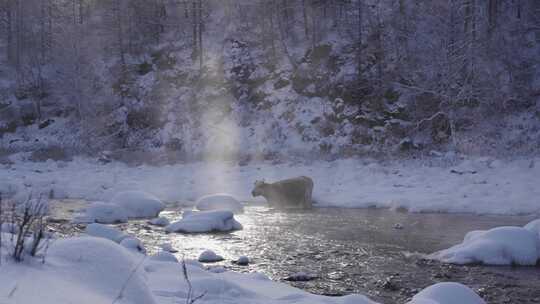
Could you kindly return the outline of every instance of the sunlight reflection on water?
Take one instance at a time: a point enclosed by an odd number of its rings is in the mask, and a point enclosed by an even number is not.
[[[392,211],[384,209],[341,209],[335,208],[289,211],[285,212],[270,210],[263,206],[245,207],[245,213],[234,215],[243,226],[243,230],[227,233],[189,234],[165,233],[163,228],[148,225],[146,220],[133,221],[117,226],[141,239],[150,253],[160,250],[159,244],[170,243],[178,251],[177,258],[196,259],[203,250],[211,249],[226,259],[216,264],[240,272],[263,272],[271,278],[279,281],[296,272],[302,271],[316,275],[319,279],[307,282],[289,282],[293,285],[315,293],[334,294],[363,293],[383,302],[402,302],[420,287],[424,287],[444,279],[461,282],[473,287],[487,288],[493,284],[505,284],[509,282],[520,282],[513,287],[493,289],[493,293],[507,292],[525,297],[538,297],[528,290],[540,282],[540,268],[532,268],[451,266],[422,260],[421,255],[449,247],[460,242],[468,231],[485,229],[507,225],[525,225],[532,217],[514,216],[483,216],[459,214],[420,214]],[[166,210],[161,215],[172,221],[181,219],[181,210]],[[231,262],[243,255],[248,256],[252,262],[249,266],[238,266]],[[394,229],[398,223],[404,229]]]

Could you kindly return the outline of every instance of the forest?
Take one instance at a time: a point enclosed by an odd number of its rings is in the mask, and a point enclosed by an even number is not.
[[[0,0],[0,144],[5,151],[27,151],[38,147],[54,154],[95,153],[101,151],[138,150],[166,152],[178,159],[198,159],[202,157],[246,158],[259,157],[267,159],[296,154],[337,158],[364,155],[405,155],[454,151],[467,154],[528,155],[538,150],[540,141],[540,2],[533,0],[437,0],[433,1],[373,0],[324,1],[320,0],[194,0]]]

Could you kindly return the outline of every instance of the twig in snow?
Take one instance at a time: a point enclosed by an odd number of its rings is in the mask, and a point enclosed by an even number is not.
[[[117,297],[113,300],[112,304],[114,304],[121,299],[122,299],[124,292],[133,276],[138,270],[142,264],[146,259],[146,256],[143,256],[143,257],[139,263],[134,268],[129,275],[127,279],[124,283]]]
[[[193,287],[191,282],[189,278],[189,275],[187,270],[187,266],[185,260],[185,258],[182,258],[182,273],[184,278],[188,285],[188,293],[186,299],[186,304],[193,304],[204,297],[205,296],[207,292],[206,291],[197,296],[193,297]]]

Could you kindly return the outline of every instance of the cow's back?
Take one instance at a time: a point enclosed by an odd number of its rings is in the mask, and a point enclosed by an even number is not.
[[[311,199],[311,192],[313,188],[313,182],[311,178],[302,176],[302,177],[293,178],[280,181],[271,184],[272,190],[275,197],[279,200],[279,204],[285,207],[306,207],[306,199]]]

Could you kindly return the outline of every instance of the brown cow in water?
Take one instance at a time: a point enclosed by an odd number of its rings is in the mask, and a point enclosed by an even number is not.
[[[312,193],[314,184],[312,179],[308,177],[302,176],[299,177],[283,180],[273,183],[267,183],[264,181],[256,181],[252,193],[253,197],[262,196],[267,200],[269,206],[279,208],[312,208]]]

